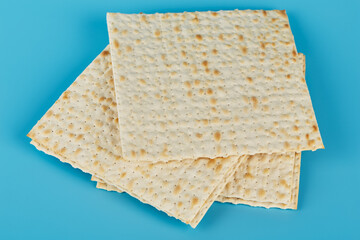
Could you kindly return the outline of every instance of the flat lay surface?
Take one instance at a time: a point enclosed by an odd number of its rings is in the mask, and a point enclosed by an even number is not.
[[[360,33],[356,28],[360,21],[356,11],[359,5],[350,1],[335,2],[323,1],[220,1],[183,1],[179,2],[161,1],[65,1],[54,3],[43,1],[5,3],[0,18],[1,39],[0,106],[0,158],[4,170],[0,177],[3,184],[0,201],[0,239],[97,239],[101,238],[114,239],[146,238],[151,239],[214,239],[221,238],[262,239],[266,238],[287,239],[320,239],[358,239],[360,235],[356,228],[358,224],[360,192],[358,185],[360,181],[360,140],[356,137],[360,134],[359,79],[360,48],[357,43]],[[306,55],[306,79],[325,148],[319,151],[302,153],[298,211],[258,208],[241,205],[214,203],[195,230],[148,205],[142,204],[125,193],[106,192],[95,188],[96,183],[90,181],[91,176],[35,149],[26,135],[54,102],[109,42],[106,23],[106,12],[140,13],[230,10],[234,9],[286,9],[298,52]]]

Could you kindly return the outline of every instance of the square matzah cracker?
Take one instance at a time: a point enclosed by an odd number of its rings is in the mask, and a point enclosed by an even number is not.
[[[162,161],[249,154],[314,150],[323,146],[302,70],[302,61],[299,61],[288,19],[285,11],[235,11],[152,14],[131,14],[109,13],[107,16],[121,133],[121,141],[124,159],[136,161]]]
[[[290,192],[286,194],[290,194],[290,200],[285,200],[286,198],[279,195],[278,188],[263,187],[268,195],[274,195],[278,198],[274,201],[268,201],[262,196],[260,196],[254,200],[248,200],[249,196],[243,195],[242,194],[240,189],[236,197],[232,197],[226,196],[228,190],[224,189],[223,193],[219,196],[218,195],[217,201],[224,202],[228,202],[236,204],[245,204],[253,206],[259,206],[269,208],[273,207],[287,209],[297,209],[298,196],[299,188],[300,168],[301,162],[301,153],[295,153],[294,166],[292,180],[286,188],[290,188]],[[270,169],[270,179],[274,179],[273,175],[276,171],[274,169]],[[255,184],[255,189],[258,189],[262,183],[258,183],[260,184]],[[235,179],[239,177],[239,170],[237,170],[237,176],[234,176]],[[285,176],[279,176],[279,180],[285,178]],[[285,183],[280,180],[279,185],[283,185]],[[246,161],[242,163],[246,166]],[[237,183],[237,180],[233,181]]]
[[[253,206],[260,206],[268,208],[272,207],[283,208],[296,209],[297,205],[299,181],[301,153],[287,153],[285,154],[257,154],[252,156],[248,156],[242,163],[240,167],[236,171],[231,181],[226,186],[222,193],[218,196],[217,201],[224,202],[228,202],[236,204],[245,204]],[[96,187],[100,189],[104,189],[108,191],[113,191],[122,192],[122,190],[106,183],[104,181],[93,176],[90,180],[97,181]],[[289,164],[291,173],[287,170],[283,171]],[[254,166],[256,162],[261,162],[264,166],[260,165]],[[252,193],[256,193],[254,198]]]
[[[40,150],[59,158],[61,161],[69,163],[85,172],[89,173],[118,188],[123,190],[145,203],[150,204],[158,209],[187,223],[194,227],[198,224],[208,209],[233,175],[244,157],[234,156],[223,158],[208,159],[204,158],[179,161],[172,161],[165,163],[135,163],[123,160],[121,156],[121,147],[119,143],[120,134],[118,122],[110,54],[107,47],[85,70],[76,80],[61,96],[56,102],[27,135],[32,139],[32,143]]]
[[[221,195],[228,197],[234,197],[241,198],[245,200],[255,201],[285,203],[290,202],[292,189],[295,161],[295,152],[279,154],[258,154],[250,156],[244,161],[234,175],[233,180],[227,184]]]

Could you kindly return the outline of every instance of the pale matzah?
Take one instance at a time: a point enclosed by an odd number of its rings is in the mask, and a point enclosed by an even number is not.
[[[282,154],[258,154],[250,156],[243,162],[237,171],[232,181],[227,184],[221,195],[227,197],[235,197],[251,201],[286,203],[290,202],[292,189],[295,161],[295,152]]]
[[[76,80],[61,96],[45,115],[34,127],[28,135],[36,147],[47,153],[58,157],[61,161],[70,163],[74,166],[99,178],[125,191],[143,202],[148,203],[160,210],[189,224],[193,227],[197,225],[207,210],[228,182],[244,157],[234,156],[223,158],[207,159],[203,158],[194,160],[173,161],[166,163],[133,163],[123,160],[121,156],[121,147],[119,143],[119,131],[112,75],[110,54],[107,47],[85,70]]]
[[[292,154],[269,154],[268,156],[264,156],[264,154],[257,154],[249,157],[242,162],[242,164],[235,173],[232,180],[227,185],[221,194],[218,196],[217,201],[224,202],[230,202],[236,204],[245,204],[253,206],[260,206],[268,208],[272,207],[283,208],[296,209],[297,205],[299,181],[301,153]],[[97,181],[97,188],[111,191],[122,192],[122,190],[106,183],[104,181],[93,176],[90,180]],[[265,159],[273,163],[265,163],[264,166],[258,165],[261,169],[253,169],[259,174],[253,173],[253,177],[250,177],[251,172],[247,172],[252,166],[251,162],[255,162],[259,161],[264,163]],[[287,171],[283,171],[288,164],[287,161],[291,164],[291,176],[287,183],[285,179],[289,178]],[[230,190],[236,186],[235,193]],[[253,192],[257,193],[254,198],[251,194]],[[252,178],[253,181],[245,181],[249,178]],[[278,190],[285,188],[285,191]],[[231,187],[228,185],[234,185]]]
[[[313,110],[308,90],[302,72],[302,61],[298,60],[296,48],[285,11],[235,11],[152,14],[131,14],[109,13],[107,17],[120,124],[123,155],[125,159],[135,161],[164,161],[203,157],[211,157],[263,153],[290,152],[323,148],[322,142]]]
[[[299,186],[300,171],[301,159],[301,153],[296,153],[293,179],[291,189],[291,198],[289,202],[282,202],[283,199],[279,201],[273,202],[262,202],[261,200],[257,200],[253,201],[244,199],[240,196],[236,197],[228,197],[224,195],[222,195],[218,196],[217,201],[223,202],[227,202],[235,204],[246,204],[252,206],[258,206],[267,208],[271,208],[276,207],[274,208],[291,209],[297,209],[298,198]],[[269,189],[270,191],[274,191],[274,189]],[[276,195],[276,192],[272,193]]]

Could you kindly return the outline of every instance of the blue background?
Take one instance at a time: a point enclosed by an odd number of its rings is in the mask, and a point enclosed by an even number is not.
[[[360,132],[360,32],[359,1],[279,1],[197,1],[193,0],[163,1],[109,1],[91,0],[83,1],[67,0],[55,2],[47,1],[2,1],[0,5],[0,157],[1,164],[0,217],[0,239],[128,239],[132,238],[165,239],[214,239],[218,238],[249,239],[360,239],[360,142],[359,138]],[[108,39],[105,15],[107,11],[129,13],[179,12],[183,11],[235,9],[286,9],[288,14],[298,50],[306,55],[307,65],[306,77],[326,150],[303,153],[298,211],[256,208],[247,206],[215,203],[195,230],[184,224],[125,194],[110,193],[96,188],[88,175],[36,150],[25,135],[60,95],[107,44]]]

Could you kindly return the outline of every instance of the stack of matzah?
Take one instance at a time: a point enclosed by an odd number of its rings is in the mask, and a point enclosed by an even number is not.
[[[109,13],[107,17],[110,43],[61,96],[28,134],[37,148],[92,175],[99,188],[126,193],[194,227],[198,224],[208,209],[214,201],[237,203],[259,206],[297,209],[301,151],[324,148],[305,81],[305,57],[297,51],[285,11],[234,11],[152,14],[131,14]]]

